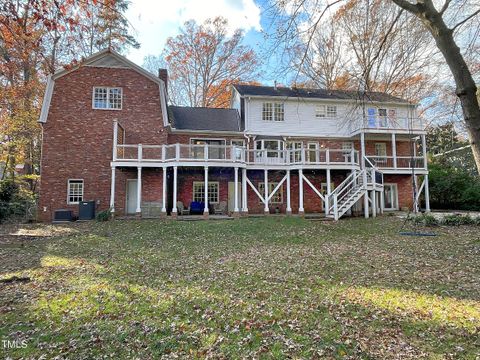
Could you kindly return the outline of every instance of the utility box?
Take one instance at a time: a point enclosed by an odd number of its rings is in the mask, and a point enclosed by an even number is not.
[[[54,211],[54,222],[68,222],[73,220],[72,210],[63,209],[59,209]]]
[[[78,220],[90,220],[95,219],[95,201],[81,201],[79,204],[79,213]]]

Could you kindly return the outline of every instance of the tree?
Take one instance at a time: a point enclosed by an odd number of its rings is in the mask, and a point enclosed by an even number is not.
[[[228,36],[228,24],[226,19],[218,17],[206,21],[200,25],[193,21],[186,22],[179,35],[168,39],[163,53],[169,73],[169,93],[170,101],[176,105],[183,105],[209,107],[226,105],[222,98],[225,91],[228,91],[229,86],[240,81],[248,81],[254,79],[258,69],[259,59],[251,48],[242,44],[243,38],[243,31],[235,30],[232,36]]]

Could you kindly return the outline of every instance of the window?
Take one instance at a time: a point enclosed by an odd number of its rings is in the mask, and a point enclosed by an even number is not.
[[[84,183],[83,180],[68,180],[67,201],[68,204],[77,204],[83,200]]]
[[[387,156],[386,147],[386,143],[375,143],[375,156],[380,157],[385,157]]]
[[[329,105],[328,104],[326,113],[327,117],[334,118],[337,116],[337,107],[333,105]]]
[[[278,190],[271,198],[269,202],[270,203],[274,204],[283,203],[283,184]],[[278,183],[270,182],[268,184],[268,192],[270,195],[273,191],[278,185]],[[259,184],[259,189],[258,189],[260,193],[263,196],[265,189],[264,183],[262,182],[260,183]]]
[[[265,121],[272,121],[273,119],[273,104],[271,103],[263,103],[262,115],[262,119]]]
[[[383,127],[384,128],[388,126],[387,121],[387,109],[383,108],[379,108],[378,111],[378,115],[379,127]]]
[[[315,114],[316,118],[322,118],[326,117],[326,109],[325,105],[317,105],[315,109]]]
[[[274,120],[277,121],[284,121],[284,104],[282,103],[275,103],[274,106]]]
[[[244,142],[244,140],[231,140],[231,145],[234,146],[235,146],[235,152],[233,155],[234,159],[239,160],[243,159],[242,158],[242,153],[244,149],[243,149],[245,145]]]
[[[344,160],[346,163],[352,162],[352,158],[351,157],[352,151],[351,151],[354,147],[353,142],[342,142],[342,148],[343,152]]]
[[[312,142],[307,144],[308,151],[307,154],[307,161],[310,162],[318,162],[318,156],[319,154],[317,153],[318,147],[318,143],[314,142]]]
[[[204,189],[205,189],[204,182],[193,182],[193,201],[199,202],[203,203],[204,201],[205,192]],[[209,182],[208,185],[208,202],[211,203],[219,203],[219,183],[217,182]]]
[[[265,102],[267,103],[263,103],[262,112],[262,120],[267,121],[284,121],[284,104],[282,103],[269,103]]]
[[[111,109],[118,110],[122,109],[122,89],[120,88],[98,87],[94,87],[93,96],[93,109]]]
[[[290,152],[290,161],[293,162],[297,163],[301,161],[301,156],[302,142],[288,142],[287,144],[287,148]]]
[[[208,145],[208,159],[225,159],[225,148],[226,140],[222,139],[195,139],[193,138],[189,140],[192,146],[191,149],[191,155],[193,159],[204,159],[205,157],[204,151],[205,149],[204,145]]]

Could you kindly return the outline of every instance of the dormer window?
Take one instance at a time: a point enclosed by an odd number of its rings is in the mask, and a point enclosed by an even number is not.
[[[262,113],[262,120],[267,121],[284,121],[284,104],[282,103],[277,103],[265,102],[264,104],[263,102]]]
[[[122,88],[106,87],[94,87],[93,92],[93,98],[92,105],[93,109],[114,110],[122,110]]]

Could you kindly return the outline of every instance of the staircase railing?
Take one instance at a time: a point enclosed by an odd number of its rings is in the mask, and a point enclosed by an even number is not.
[[[342,208],[350,197],[355,196],[356,193],[351,193],[352,190],[364,187],[365,181],[366,170],[364,169],[358,172],[356,171],[352,172],[342,183],[329,194],[327,196],[326,203],[328,206],[327,214],[333,213],[335,221],[338,220],[340,211],[339,204]]]
[[[368,157],[364,156],[366,169],[368,169],[366,172],[366,178],[365,180],[367,184],[371,184],[375,185],[378,184],[383,185],[383,172],[376,167],[371,161]]]

